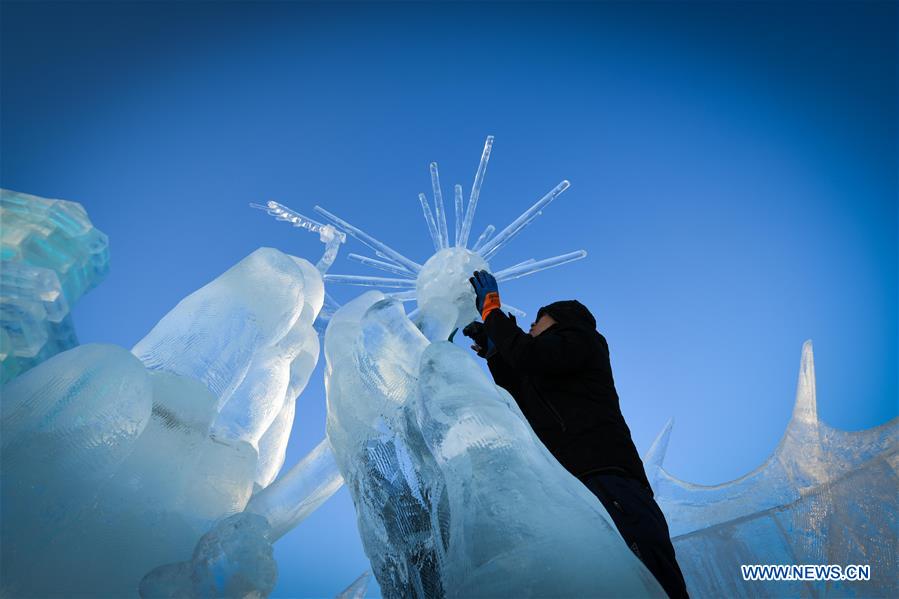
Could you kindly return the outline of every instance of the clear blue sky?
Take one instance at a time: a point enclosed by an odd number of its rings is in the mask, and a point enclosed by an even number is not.
[[[246,203],[276,199],[308,214],[316,202],[372,232],[419,262],[428,257],[429,239],[415,196],[429,187],[428,162],[438,160],[448,197],[455,181],[469,187],[486,134],[497,136],[474,229],[504,225],[563,178],[573,186],[494,261],[497,267],[584,247],[588,260],[502,286],[502,297],[531,312],[555,299],[578,298],[592,309],[609,341],[622,408],[642,453],[671,415],[676,420],[665,466],[680,478],[708,484],[730,480],[756,467],[775,447],[791,412],[802,341],[814,339],[820,416],[834,427],[861,430],[897,415],[897,105],[897,7],[896,3],[594,4],[190,4],[42,3],[2,4],[2,187],[81,202],[110,239],[112,270],[107,280],[78,304],[74,319],[82,342],[110,342],[129,347],[182,298],[263,244],[315,260],[322,249],[317,239],[250,210]],[[349,496],[344,490],[277,545],[280,574],[276,595],[333,596],[366,568]],[[300,401],[287,463],[314,447],[324,433],[324,401],[320,367]],[[365,248],[351,240],[332,272],[369,273],[344,257]],[[346,301],[359,289],[340,287],[334,295]]]

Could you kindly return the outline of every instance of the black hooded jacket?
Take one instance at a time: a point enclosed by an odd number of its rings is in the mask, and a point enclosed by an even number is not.
[[[575,300],[554,303],[541,308],[537,319],[546,312],[557,322],[537,337],[532,337],[520,329],[514,319],[494,309],[485,320],[485,329],[497,349],[487,360],[495,381],[512,395],[539,438],[562,465],[574,475],[581,478],[595,472],[616,473],[636,479],[651,491],[643,466],[621,412],[611,370],[608,345],[604,337],[595,330],[596,321],[587,308]]]

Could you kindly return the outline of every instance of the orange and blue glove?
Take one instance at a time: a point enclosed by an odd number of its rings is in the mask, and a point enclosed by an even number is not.
[[[499,309],[501,305],[498,290],[498,285],[495,277],[485,270],[481,270],[473,272],[474,276],[469,279],[476,295],[475,302],[477,311],[481,314],[482,320],[486,320],[487,316],[494,310]]]

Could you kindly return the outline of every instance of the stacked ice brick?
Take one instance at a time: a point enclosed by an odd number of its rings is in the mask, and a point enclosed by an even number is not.
[[[82,295],[102,281],[110,268],[107,236],[94,227],[81,204],[63,200],[53,200],[7,190],[0,190],[0,239],[2,243],[2,266],[0,270],[0,382],[5,382],[52,356],[78,344],[70,312],[71,308]]]

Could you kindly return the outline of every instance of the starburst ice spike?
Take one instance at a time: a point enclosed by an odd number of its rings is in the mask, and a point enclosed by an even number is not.
[[[436,162],[430,163],[430,172],[435,205],[436,223],[440,237],[442,248],[449,247],[449,243],[445,209],[443,201],[442,192],[439,180],[439,176],[438,167]]]
[[[455,213],[454,234],[455,232],[454,241],[454,246],[459,247],[462,220],[463,218],[463,203],[462,186],[457,183],[454,187],[454,199]]]
[[[505,281],[529,275],[539,271],[563,265],[563,264],[585,258],[588,253],[584,250],[576,251],[529,263],[523,264],[502,270],[494,274],[498,282]]]
[[[461,227],[460,238],[458,245],[461,247],[466,247],[474,217],[480,192],[490,155],[494,138],[494,136],[487,136],[481,158],[472,187],[471,193],[465,216]]]
[[[385,254],[379,251],[375,251],[375,255],[379,258],[399,268],[401,268],[407,271],[411,274],[413,274],[405,267]]]
[[[354,275],[325,274],[324,279],[326,282],[361,286],[393,288],[415,288],[415,280],[382,277],[362,276]]]
[[[341,219],[320,206],[316,205],[313,209],[320,214],[333,222],[358,240],[371,248],[377,252],[379,251],[399,264],[407,268],[411,273],[416,274],[421,270],[421,265],[407,258],[394,250],[382,242],[372,237],[360,229]]]
[[[501,270],[500,272],[505,271],[522,266],[527,264],[531,264],[537,261],[531,257],[530,259],[520,262]]]
[[[392,263],[385,262],[356,254],[351,252],[347,257],[350,259],[375,268],[396,274],[406,278],[414,278],[414,275],[413,275],[403,268]]]
[[[517,318],[522,318],[526,317],[527,313],[520,309],[507,303],[503,302],[501,308],[513,315]]]
[[[536,218],[540,215],[543,209],[571,185],[567,180],[564,180],[560,183],[523,213],[502,231],[489,241],[478,251],[485,260],[489,260],[495,254],[516,235]]]
[[[417,297],[417,293],[414,289],[409,291],[404,291],[392,293],[388,293],[387,295],[402,302],[415,301]]]
[[[475,243],[472,247],[472,251],[477,252],[482,245],[487,241],[495,230],[495,227],[490,223],[485,229],[478,238]]]
[[[440,235],[427,199],[424,193],[419,193],[419,199],[432,241],[434,245],[435,251],[439,251],[442,247],[442,243]]]

